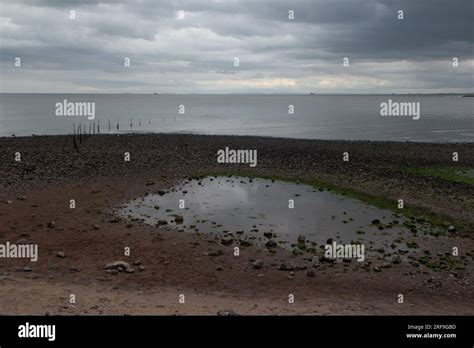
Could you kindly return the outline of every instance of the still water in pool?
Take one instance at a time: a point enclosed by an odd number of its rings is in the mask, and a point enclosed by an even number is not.
[[[149,195],[133,200],[121,208],[120,215],[160,227],[170,226],[181,232],[218,235],[247,241],[257,245],[264,245],[271,239],[281,246],[290,246],[298,243],[298,238],[304,239],[313,246],[321,245],[333,240],[343,243],[361,242],[370,248],[382,248],[390,250],[407,247],[402,241],[411,234],[405,224],[407,220],[389,211],[370,206],[357,200],[325,190],[306,185],[265,179],[237,177],[207,177],[203,179],[185,180],[170,190]]]

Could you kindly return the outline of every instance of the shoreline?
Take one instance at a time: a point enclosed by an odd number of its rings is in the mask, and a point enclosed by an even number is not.
[[[262,138],[282,140],[294,140],[330,142],[364,143],[397,144],[411,144],[446,145],[474,145],[474,141],[458,141],[458,140],[439,142],[434,141],[410,140],[382,140],[360,139],[335,139],[307,138],[278,136],[258,135],[241,135],[225,134],[195,133],[187,131],[178,132],[172,131],[168,132],[142,131],[133,130],[131,131],[125,131],[105,133],[97,133],[92,136],[138,136],[142,135],[155,136],[165,135],[174,136],[194,136],[217,137],[236,137],[243,138],[247,137],[254,138]],[[52,137],[71,137],[74,135],[70,133],[58,134],[39,134],[19,135],[13,134],[9,135],[0,135],[0,139],[10,139]]]
[[[474,186],[468,183],[410,171],[405,169],[443,167],[474,168],[474,143],[444,144],[290,139],[248,136],[217,136],[164,133],[156,134],[92,135],[74,151],[71,136],[0,137],[0,202],[0,215],[0,241],[28,240],[39,244],[40,258],[36,263],[10,259],[0,261],[0,308],[7,314],[214,314],[219,310],[231,309],[242,314],[471,314],[474,298],[472,289],[474,246]],[[247,247],[239,258],[232,257],[232,246],[221,245],[219,239],[175,232],[172,228],[156,228],[138,222],[114,221],[114,209],[125,201],[172,186],[183,178],[212,174],[284,178],[295,181],[324,184],[345,194],[351,191],[393,203],[402,196],[409,207],[429,212],[455,225],[457,232],[435,238],[413,237],[432,255],[447,253],[454,244],[460,246],[461,263],[442,269],[432,269],[423,264],[416,266],[403,262],[374,272],[374,266],[383,262],[375,258],[368,267],[355,263],[326,263],[311,255],[296,256],[284,249],[271,253],[264,248]],[[254,168],[241,164],[217,164],[216,153],[227,147],[258,150],[258,166]],[[115,260],[138,261],[146,269],[130,274],[110,274],[103,272],[104,265]],[[296,265],[293,275],[278,269],[278,263],[288,261]],[[255,259],[265,260],[263,269],[253,269],[252,264]],[[67,304],[68,293],[78,294],[76,305]],[[395,297],[400,293],[406,294],[406,305],[397,304]],[[459,163],[449,163],[453,151],[459,152]],[[291,292],[297,294],[295,304],[284,301]],[[123,162],[123,152],[131,152],[131,162]],[[179,293],[186,294],[187,304],[178,303]],[[77,201],[76,210],[68,209],[71,197]],[[131,256],[122,256],[124,246],[132,248]],[[350,162],[342,162],[342,154],[349,151]],[[21,153],[22,162],[13,162],[16,151]],[[209,256],[215,250],[223,250],[222,256]],[[24,266],[30,267],[32,271],[16,271]],[[309,269],[314,269],[315,276],[306,275]],[[64,258],[56,256],[59,251],[66,253]],[[47,227],[52,220],[55,227]]]

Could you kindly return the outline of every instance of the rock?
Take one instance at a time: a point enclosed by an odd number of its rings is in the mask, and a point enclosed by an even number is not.
[[[8,204],[12,204],[12,201],[10,200],[6,200],[5,203]]]
[[[110,218],[109,223],[117,223],[121,220],[119,219],[121,218],[115,217],[111,219]]]
[[[218,316],[238,316],[240,315],[235,312],[231,310],[223,309],[225,310],[219,310],[217,313]]]
[[[175,222],[178,223],[183,223],[184,219],[184,217],[180,215],[176,215],[175,218]]]
[[[161,208],[157,205],[155,205],[154,208],[155,210],[159,210]]]
[[[71,266],[70,271],[75,272],[80,272],[81,270],[81,268],[76,266],[73,267],[72,268]]]
[[[233,242],[233,238],[231,237],[226,237],[221,239],[221,244],[225,245],[228,246],[226,245],[231,245]]]
[[[316,273],[313,269],[311,269],[307,271],[306,274],[308,277],[315,277]]]
[[[378,219],[374,219],[374,221],[373,219],[371,223],[375,225],[379,224],[382,222]]]
[[[379,267],[384,268],[390,268],[391,266],[391,264],[387,262],[385,262]]]
[[[265,247],[270,248],[274,248],[278,246],[277,242],[272,239],[270,240],[265,243]]]
[[[16,200],[26,201],[27,199],[27,197],[25,196],[20,196],[16,198],[18,199]]]
[[[167,193],[166,192],[165,190],[159,190],[158,189],[157,194],[161,196]]]
[[[65,258],[66,256],[64,252],[62,251],[60,251],[55,255],[60,258]]]
[[[136,271],[132,268],[126,268],[125,271],[125,273],[133,273]]]
[[[122,272],[128,270],[132,269],[131,268],[129,263],[124,261],[116,261],[114,262],[109,263],[105,266],[105,270],[116,270]]]
[[[268,238],[272,238],[273,234],[272,232],[264,232],[263,235]]]
[[[23,267],[19,269],[18,270],[18,271],[25,272],[32,272],[32,269],[30,267],[26,266]]]
[[[54,229],[55,227],[56,226],[54,221],[51,221],[47,223],[47,227],[50,228]]]
[[[158,226],[166,225],[168,224],[166,220],[160,220],[162,219],[158,220],[157,225]]]
[[[392,263],[396,264],[400,264],[401,262],[401,257],[398,255],[394,255],[392,259]]]
[[[299,235],[297,241],[299,242],[297,243],[304,244],[306,241],[306,239],[304,235]]]
[[[239,230],[234,233],[238,234],[242,234],[245,232],[243,230]]]
[[[223,271],[223,267],[221,266],[217,266],[216,269],[216,271]]]
[[[100,229],[99,225],[95,224],[93,226],[94,231],[95,230],[96,230]]]
[[[381,272],[381,270],[378,266],[374,266],[373,269],[375,272]]]
[[[281,262],[278,268],[278,270],[289,271],[293,271],[295,269],[294,265],[293,265],[290,263],[286,263],[282,262],[282,264]]]
[[[240,240],[240,245],[246,247],[252,246],[252,243],[248,241],[244,240]]]
[[[294,256],[295,254],[295,256],[302,255],[304,253],[301,249],[297,248],[293,248],[292,252]]]
[[[20,245],[24,244],[28,244],[28,241],[25,239],[20,239],[16,241],[15,244]]]
[[[140,271],[144,271],[146,269],[145,266],[140,265],[139,267],[138,265],[138,270]]]
[[[132,228],[133,226],[133,224],[131,223],[127,223],[126,228]]]
[[[224,254],[225,253],[221,250],[216,250],[218,251],[213,251],[208,254],[210,256],[214,257],[219,256]]]
[[[456,230],[455,226],[451,225],[449,225],[448,228],[448,232],[455,232]]]
[[[137,260],[133,262],[132,265],[137,266],[141,265],[141,261]]]
[[[335,263],[338,261],[334,258],[335,259],[331,258],[326,258],[325,255],[321,255],[319,258],[319,262],[328,263]]]
[[[263,261],[258,259],[259,260],[257,260],[252,263],[253,267],[253,268],[257,269],[261,269],[262,268],[264,264]]]

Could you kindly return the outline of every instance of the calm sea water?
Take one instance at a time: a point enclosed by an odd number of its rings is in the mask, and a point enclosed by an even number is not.
[[[177,132],[210,134],[249,135],[317,139],[375,140],[446,142],[474,142],[474,98],[455,96],[418,95],[402,96],[378,95],[218,95],[137,95],[45,94],[0,94],[0,136],[18,136],[73,133],[73,122],[90,124],[86,117],[59,117],[55,115],[55,104],[64,100],[75,102],[95,102],[96,114],[95,123],[100,122],[101,133],[109,133],[108,120],[111,124],[111,132],[117,132],[116,126],[118,120],[121,132]],[[421,116],[418,121],[408,117],[380,117],[380,104],[389,100],[403,102],[420,102]],[[289,105],[294,105],[294,114],[289,114]],[[185,107],[184,114],[179,113],[180,104]]]

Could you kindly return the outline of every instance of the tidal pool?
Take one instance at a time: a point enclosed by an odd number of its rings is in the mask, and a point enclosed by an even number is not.
[[[241,177],[207,177],[203,179],[185,180],[170,190],[148,195],[131,201],[120,209],[119,214],[124,217],[145,222],[158,227],[171,226],[179,232],[206,234],[213,234],[222,237],[231,237],[235,240],[245,241],[257,245],[267,245],[269,240],[275,241],[277,245],[290,247],[301,243],[304,235],[305,244],[315,248],[334,240],[339,243],[363,243],[370,249],[382,248],[387,251],[404,251],[407,247],[406,239],[417,233],[428,234],[431,227],[417,221],[404,218],[390,211],[376,208],[351,198],[322,189],[317,189],[307,185],[262,179]],[[291,199],[294,203],[294,208],[290,209]]]

